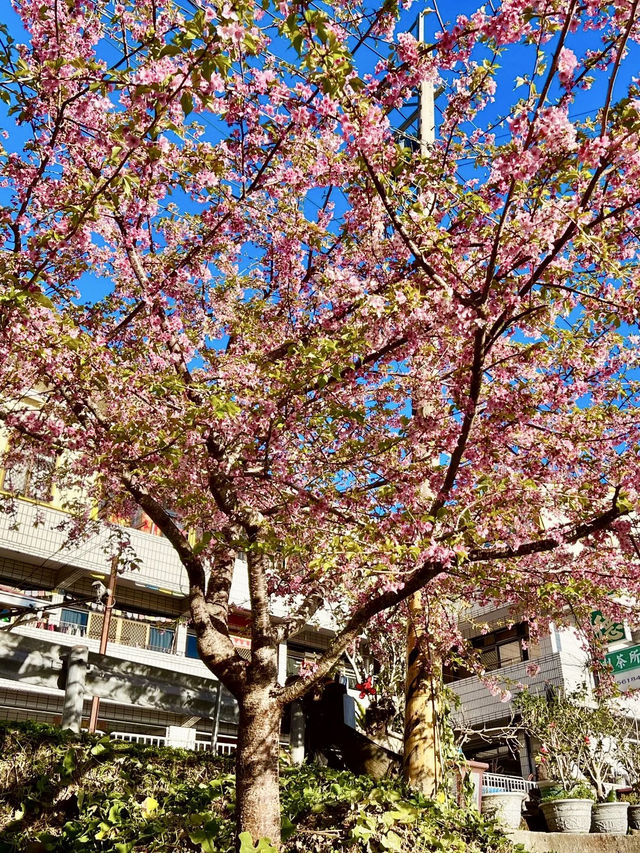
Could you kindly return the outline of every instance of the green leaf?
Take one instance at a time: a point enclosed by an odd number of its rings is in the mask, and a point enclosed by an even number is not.
[[[402,839],[394,832],[391,830],[381,837],[380,841],[384,849],[401,853],[402,849]]]
[[[77,766],[75,754],[73,750],[69,748],[66,752],[62,761],[62,776],[70,776],[73,772]]]
[[[184,92],[181,98],[181,106],[185,116],[189,115],[193,110],[193,99],[191,93],[187,92]]]
[[[90,750],[91,754],[96,757],[103,757],[107,755],[112,753],[113,749],[112,743],[108,737],[104,737],[106,738],[101,738],[99,742]]]
[[[269,839],[261,838],[258,843],[256,849],[257,853],[278,853],[277,849],[270,843]]]
[[[146,797],[142,804],[142,815],[147,818],[152,817],[158,809],[159,804],[157,800],[153,797]]]
[[[249,832],[244,832],[239,834],[240,848],[239,853],[255,853],[256,848],[254,847],[252,838]]]
[[[286,841],[296,833],[296,827],[294,823],[284,814],[281,821],[281,834],[282,840],[286,842]]]
[[[208,832],[206,827],[206,828],[189,831],[189,837],[192,842],[200,845],[201,853],[219,853],[219,847],[214,833]]]
[[[252,838],[249,832],[244,832],[239,834],[240,845],[240,849],[239,853],[277,853],[277,848],[273,847],[269,840],[265,838],[261,838],[255,847],[253,844]]]

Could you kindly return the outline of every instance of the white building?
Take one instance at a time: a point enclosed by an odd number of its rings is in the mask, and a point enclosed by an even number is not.
[[[530,641],[527,622],[511,624],[508,608],[495,605],[473,607],[462,614],[460,623],[463,634],[479,652],[484,669],[495,686],[490,690],[480,678],[460,672],[445,672],[445,680],[460,700],[460,707],[454,714],[454,721],[466,734],[463,747],[466,757],[489,763],[489,772],[531,778],[535,775],[534,746],[521,732],[514,741],[506,732],[513,717],[512,697],[526,685],[532,692],[543,693],[555,690],[569,694],[585,685],[591,690],[594,685],[588,653],[576,628],[554,626],[535,643]],[[609,651],[617,653],[629,649],[633,650],[640,641],[640,632],[632,632],[625,625],[609,625]],[[621,711],[640,718],[640,704],[636,699],[621,704]],[[637,678],[636,686],[640,688],[640,654],[637,654],[637,667],[631,675]],[[594,621],[600,617],[594,613]]]
[[[108,526],[98,526],[94,535],[78,546],[70,547],[59,525],[69,519],[55,493],[48,493],[36,466],[0,475],[0,490],[21,496],[13,503],[15,514],[0,513],[0,718],[61,723],[64,692],[60,687],[62,657],[74,646],[88,646],[89,658],[83,724],[88,720],[92,692],[101,695],[98,729],[149,742],[164,743],[168,730],[183,743],[209,745],[216,715],[218,681],[198,658],[195,634],[188,628],[187,575],[168,541],[141,515],[131,521],[137,526],[127,531],[139,565],[118,575],[106,657],[98,655],[104,608],[96,603],[96,581],[107,587],[111,563]],[[332,633],[328,628],[309,627],[280,648],[280,678],[296,672],[301,660],[326,648]],[[249,596],[245,561],[239,558],[231,591],[231,633],[241,655],[250,653],[247,613]],[[218,726],[218,751],[230,751],[235,740],[237,710],[231,695],[221,690]]]

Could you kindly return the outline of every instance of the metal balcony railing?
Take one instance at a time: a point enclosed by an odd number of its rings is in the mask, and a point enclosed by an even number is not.
[[[535,782],[519,777],[515,777],[491,773],[484,773],[482,783],[482,793],[510,792],[521,792],[528,793],[532,788],[536,786]]]
[[[141,620],[133,620],[114,615],[111,621],[108,634],[108,641],[131,647],[169,654],[175,654],[178,650],[174,647],[175,632],[173,628],[166,628]],[[46,630],[99,640],[101,635],[104,616],[101,612],[74,611],[74,618],[66,619],[62,618],[59,624],[41,621],[34,622],[33,626]],[[83,617],[83,621],[78,620],[79,615]]]

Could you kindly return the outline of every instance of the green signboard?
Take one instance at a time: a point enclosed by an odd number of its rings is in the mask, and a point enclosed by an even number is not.
[[[609,643],[625,640],[627,637],[624,624],[620,622],[615,622],[610,618],[605,616],[599,609],[591,613],[591,623],[594,627],[604,638]]]
[[[609,653],[606,656],[606,661],[612,667],[614,674],[622,673],[633,669],[640,668],[640,644],[632,647]]]

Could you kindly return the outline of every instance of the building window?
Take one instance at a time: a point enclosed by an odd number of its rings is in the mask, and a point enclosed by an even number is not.
[[[189,658],[198,659],[200,658],[198,651],[197,642],[197,638],[195,634],[187,633],[187,640],[185,652],[185,656]]]
[[[164,652],[170,652],[173,646],[174,632],[172,629],[168,629],[151,627],[149,630],[149,636],[148,647],[150,650]]]
[[[304,653],[296,652],[292,652],[289,648],[287,655],[287,665],[286,672],[287,676],[297,676],[305,657]]]
[[[528,635],[528,624],[524,622],[509,628],[499,629],[471,639],[470,644],[479,654],[482,667],[488,672],[503,668],[529,659],[527,647]],[[452,683],[473,676],[473,672],[468,669],[461,663],[444,666],[443,673],[444,683]]]
[[[528,660],[528,652],[525,644],[528,638],[527,623],[520,623],[510,628],[499,629],[472,639],[472,646],[480,652],[481,661],[486,671],[491,671]]]
[[[32,449],[22,454],[20,460],[11,464],[5,469],[2,484],[3,489],[18,496],[47,503],[52,501],[53,477],[56,460],[55,454]]]
[[[88,620],[89,616],[88,612],[84,611],[75,610],[67,608],[61,608],[60,631],[64,633],[69,633],[74,635],[85,636],[87,632]]]

